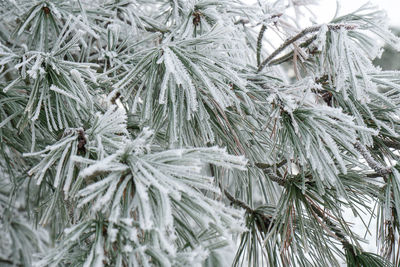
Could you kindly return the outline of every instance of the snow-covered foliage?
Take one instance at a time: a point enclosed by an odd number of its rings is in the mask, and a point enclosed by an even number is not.
[[[372,60],[380,55],[385,44],[400,50],[399,40],[388,30],[384,13],[369,5],[320,25],[302,25],[309,6],[318,2],[310,0],[257,1],[253,6],[238,0],[225,1],[191,0],[68,0],[52,1],[3,0],[0,6],[0,265],[13,266],[338,266],[343,259],[350,266],[390,266],[399,264],[400,204],[400,74],[395,71],[383,71],[372,64]],[[363,237],[355,235],[343,214],[343,208],[351,209],[356,216],[377,216],[379,245],[374,253],[362,250]],[[272,33],[285,39],[276,47],[269,42]]]

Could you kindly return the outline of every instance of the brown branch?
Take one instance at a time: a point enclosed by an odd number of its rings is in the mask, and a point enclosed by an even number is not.
[[[275,168],[279,168],[283,166],[287,163],[287,160],[285,159],[280,162],[272,164],[262,163],[255,163],[255,167],[256,166],[259,168],[263,169],[277,167]]]
[[[233,197],[225,188],[224,193],[228,199],[231,203],[240,207],[250,214],[257,215],[261,217],[265,224],[271,225],[272,222],[272,218],[254,209],[253,209],[248,205],[242,201]]]
[[[318,217],[322,219],[325,224],[334,235],[336,239],[340,241],[342,244],[344,248],[350,248],[354,246],[347,240],[345,233],[343,233],[341,229],[327,216],[325,214],[317,205],[309,201],[306,202],[310,205],[310,206],[312,210]]]
[[[256,163],[255,165],[261,169],[269,178],[271,180],[274,182],[278,183],[279,185],[284,186],[286,185],[287,181],[286,179],[282,178],[277,175],[270,169],[273,166],[268,166],[268,164],[260,163]],[[282,164],[282,162],[277,164],[282,166],[286,163],[285,159]]]
[[[285,62],[290,60],[293,56],[294,52],[292,51],[288,53],[287,54],[280,57],[269,62],[268,66],[277,65]],[[313,36],[305,41],[298,46],[302,48],[305,47],[306,47],[312,43],[316,38],[316,36]]]
[[[268,176],[271,181],[272,179],[272,181],[277,183],[281,186],[285,186],[287,182],[287,180],[283,178],[280,177],[274,173],[269,169],[265,169],[267,170],[263,170]]]
[[[269,65],[270,62],[287,47],[303,37],[308,34],[311,33],[319,31],[322,26],[318,25],[319,26],[312,26],[302,30],[301,32],[291,38],[288,39],[283,43],[273,52],[261,63],[256,72],[260,72],[265,66]],[[344,28],[348,30],[352,30],[356,27],[355,25],[339,24],[331,24],[326,26],[329,28],[327,29],[332,30],[338,30],[342,28]]]
[[[382,176],[376,173],[370,173],[365,175],[367,176],[365,177],[370,178],[377,178],[382,177]]]
[[[22,266],[22,264],[14,262],[14,261],[4,258],[0,257],[0,266],[1,264],[2,263],[13,266]]]
[[[391,173],[392,171],[390,167],[387,167],[376,161],[372,156],[366,147],[359,142],[355,142],[354,146],[360,153],[366,161],[370,168],[374,170],[375,172],[383,177],[387,176],[386,175]]]
[[[395,141],[389,140],[382,140],[383,144],[391,148],[393,148],[397,150],[400,150],[400,143]]]
[[[253,213],[255,211],[252,208],[242,201],[233,197],[225,188],[224,193],[228,199],[231,203],[240,207],[244,209],[249,213]]]
[[[244,27],[244,25],[249,23],[250,21],[247,19],[242,18],[234,22],[234,25],[242,24]]]
[[[256,54],[257,58],[257,67],[260,66],[260,60],[261,62],[260,56],[261,58],[262,42],[263,36],[267,28],[265,25],[262,25],[262,26],[259,33],[257,41],[257,50]]]

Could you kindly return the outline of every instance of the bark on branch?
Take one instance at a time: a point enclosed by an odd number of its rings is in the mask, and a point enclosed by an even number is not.
[[[259,72],[265,67],[279,54],[287,47],[303,37],[308,34],[311,33],[319,31],[322,26],[323,25],[317,25],[319,26],[314,26],[304,29],[299,33],[291,38],[288,39],[283,43],[273,52],[260,64],[257,70],[257,72]],[[329,30],[338,30],[342,28],[344,28],[347,30],[351,30],[355,29],[356,25],[338,24],[329,24],[327,26]]]
[[[354,146],[360,153],[366,161],[370,168],[372,168],[375,172],[383,177],[384,177],[392,172],[390,167],[387,167],[376,161],[372,156],[366,147],[359,142],[355,142]]]
[[[250,214],[255,214],[261,217],[261,218],[264,222],[264,224],[269,225],[271,225],[272,221],[272,218],[254,209],[253,209],[248,205],[242,201],[233,197],[225,188],[224,193],[228,199],[231,203],[240,207]]]

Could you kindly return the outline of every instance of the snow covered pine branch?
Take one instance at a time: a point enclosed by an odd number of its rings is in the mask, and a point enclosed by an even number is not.
[[[164,0],[51,1],[3,0],[0,7],[0,266],[337,266],[399,266],[400,202],[400,74],[396,71],[383,71],[371,63],[373,59],[380,56],[384,44],[399,50],[399,40],[387,29],[385,13],[369,5],[320,25],[302,25],[296,21],[308,15],[309,6],[318,1],[285,0],[263,1],[250,5],[238,0],[207,1],[203,0],[174,1]],[[375,251],[365,251],[363,244],[369,241],[356,234],[343,210],[349,210],[368,221],[376,216],[378,244]],[[270,42],[278,32],[281,42],[275,46]],[[364,230],[371,230],[367,222]]]

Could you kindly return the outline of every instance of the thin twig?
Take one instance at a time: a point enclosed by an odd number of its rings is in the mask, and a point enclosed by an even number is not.
[[[238,199],[237,199],[230,194],[226,189],[224,189],[224,193],[228,199],[231,203],[240,207],[246,210],[247,212],[252,213],[254,212],[252,208],[242,201]]]
[[[231,203],[240,207],[247,211],[250,214],[256,214],[262,218],[264,222],[270,225],[271,225],[272,221],[271,217],[268,216],[254,209],[253,209],[248,205],[242,201],[233,197],[225,188],[224,193],[228,199]]]
[[[1,263],[4,263],[8,265],[17,266],[23,266],[19,263],[17,263],[11,260],[4,258],[0,257],[0,261],[0,265],[2,265]]]
[[[344,247],[353,247],[347,239],[346,236],[338,226],[326,216],[325,215],[321,210],[322,209],[318,207],[313,203],[308,202],[310,205],[312,210],[317,216],[321,218],[326,225],[333,233],[336,238],[341,242]]]
[[[226,125],[229,129],[231,132],[233,136],[233,138],[238,147],[239,151],[244,155],[246,154],[244,148],[240,142],[239,138],[236,132],[229,121],[225,113],[225,112],[213,98],[209,98],[213,103],[218,111],[219,111],[225,121]],[[213,112],[217,115],[216,111]]]
[[[392,172],[390,167],[387,167],[376,161],[372,156],[366,147],[359,142],[355,142],[354,146],[361,154],[368,164],[370,168],[371,168],[378,174],[384,177]]]
[[[292,51],[280,57],[269,62],[268,65],[269,66],[281,64],[285,62],[290,60],[293,56],[294,52]],[[300,48],[306,47],[312,43],[316,38],[316,36],[313,36],[311,37],[299,45]]]
[[[274,173],[273,172],[270,168],[271,167],[265,167],[265,165],[264,164],[256,163],[255,165],[261,169],[269,178],[271,180],[274,182],[278,183],[279,185],[284,186],[286,185],[287,181],[286,179],[280,177]],[[283,163],[282,165],[284,165]]]
[[[264,173],[266,173],[268,175],[269,179],[277,183],[282,186],[285,186],[287,182],[287,180],[285,179],[280,177],[274,173],[269,169],[266,169],[266,172],[264,169]]]
[[[257,41],[257,68],[258,66],[259,68],[261,59],[260,59],[262,47],[262,42],[263,36],[267,28],[264,24],[263,24],[260,30]]]
[[[244,25],[249,23],[251,22],[247,19],[242,18],[234,22],[234,25],[242,24],[244,27]]]
[[[258,68],[257,72],[259,72],[274,58],[279,54],[287,47],[291,44],[300,39],[307,34],[310,33],[318,31],[321,27],[322,26],[313,26],[303,30],[292,38],[288,39],[282,44],[271,54],[262,62]]]
[[[382,140],[383,144],[385,144],[385,145],[395,149],[398,150],[400,150],[400,143],[398,142],[397,142],[390,140]]]
[[[283,43],[272,53],[261,63],[257,70],[257,72],[259,72],[274,58],[279,54],[287,47],[290,45],[303,37],[308,34],[311,33],[319,31],[322,26],[323,25],[317,25],[319,26],[314,26],[304,29],[299,33],[293,37],[288,39]],[[356,27],[355,25],[337,24],[330,24],[332,25],[327,25],[328,29],[331,30],[338,30],[342,28],[344,28],[348,30],[352,30]]]
[[[376,173],[370,173],[365,176],[368,178],[378,178],[382,176]]]
[[[256,166],[259,168],[263,169],[268,168],[272,168],[274,167],[279,168],[283,166],[287,163],[287,160],[285,159],[280,162],[272,164],[264,163],[255,163],[255,167]]]

